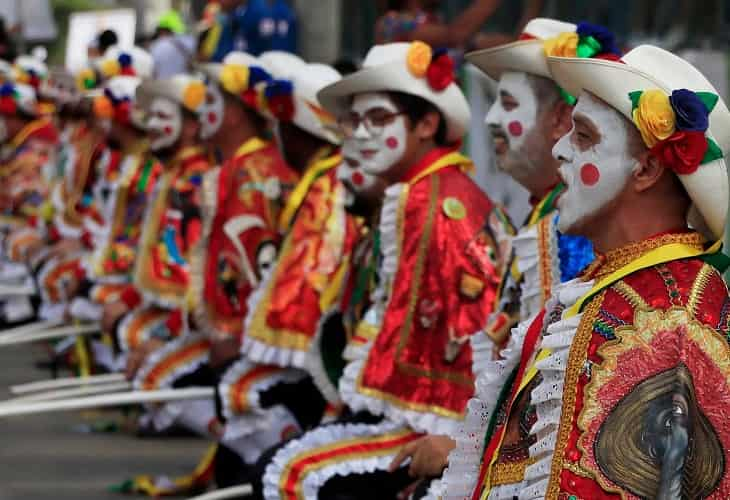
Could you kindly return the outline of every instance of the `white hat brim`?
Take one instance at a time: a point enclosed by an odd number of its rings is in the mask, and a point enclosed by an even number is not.
[[[495,80],[499,80],[504,72],[521,72],[547,78],[553,78],[548,67],[544,50],[544,41],[535,39],[518,41],[492,48],[471,52],[465,55],[467,60]]]

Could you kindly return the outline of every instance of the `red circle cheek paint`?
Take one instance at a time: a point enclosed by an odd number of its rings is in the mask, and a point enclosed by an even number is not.
[[[362,186],[364,183],[364,177],[361,172],[356,172],[352,174],[352,181],[354,185],[358,186]]]
[[[208,122],[211,124],[215,123],[217,119],[217,116],[215,112],[210,112],[208,115]]]
[[[598,169],[594,164],[589,163],[581,166],[580,174],[581,180],[583,184],[590,187],[595,185],[599,182],[600,178],[600,173]]]
[[[386,146],[391,149],[395,149],[399,146],[399,142],[397,138],[391,136],[386,139]]]
[[[515,137],[520,137],[523,133],[523,128],[522,124],[518,121],[514,121],[508,124],[508,130],[511,135]]]
[[[172,133],[172,127],[170,126],[165,126],[164,129],[164,133],[167,135],[171,135]]]

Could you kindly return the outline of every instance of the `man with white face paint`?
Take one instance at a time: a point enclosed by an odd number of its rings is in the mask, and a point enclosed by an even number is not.
[[[715,241],[723,239],[728,201],[728,182],[724,156],[730,148],[730,113],[707,79],[685,60],[653,46],[640,46],[617,61],[550,56],[547,61],[557,84],[579,100],[573,112],[573,128],[553,148],[567,189],[558,202],[561,230],[590,238],[598,255],[596,261],[576,280],[558,286],[543,312],[515,329],[503,359],[495,363],[481,410],[482,422],[495,422],[484,446],[476,449],[485,465],[476,480],[473,498],[608,498],[617,495],[640,498],[726,498],[730,492],[727,449],[730,439],[724,417],[730,408],[728,373],[727,304],[730,300],[721,274],[728,262]],[[521,478],[500,469],[496,459],[508,452],[510,434],[525,412],[532,414],[526,429],[531,441]],[[464,489],[454,488],[452,498],[464,498]]]
[[[318,96],[327,109],[338,116],[348,145],[365,172],[376,175],[388,185],[380,214],[378,237],[381,247],[375,260],[378,284],[345,352],[348,362],[339,381],[337,396],[347,408],[338,422],[315,429],[281,447],[266,466],[261,489],[265,498],[393,498],[412,481],[405,466],[389,472],[392,460],[403,446],[419,439],[424,432],[443,434],[459,422],[472,391],[468,337],[484,326],[484,319],[490,311],[498,283],[496,230],[488,224],[493,205],[464,172],[472,166],[469,160],[456,152],[470,115],[464,96],[454,82],[452,62],[445,53],[420,42],[375,46],[367,55],[363,69],[324,89]]]
[[[134,350],[127,359],[127,377],[133,378],[142,362],[150,352],[182,334],[186,323],[187,297],[190,282],[189,271],[192,252],[201,236],[201,190],[204,176],[211,166],[200,138],[201,123],[199,113],[205,98],[206,88],[202,81],[189,75],[179,75],[167,80],[147,80],[137,88],[136,98],[140,107],[147,110],[146,126],[151,149],[163,163],[164,171],[154,193],[154,200],[145,219],[133,273],[133,289],[126,293],[137,293],[139,302],[123,321],[119,330],[124,346],[127,335],[138,335],[124,325],[140,322],[138,318],[148,316],[155,310],[167,315],[167,319],[152,330],[152,336]],[[112,315],[128,313],[119,306],[113,305],[106,317],[112,316],[112,323],[118,320]],[[125,308],[133,304],[123,303]]]

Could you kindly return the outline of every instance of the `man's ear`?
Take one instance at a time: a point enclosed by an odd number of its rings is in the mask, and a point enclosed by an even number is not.
[[[571,131],[573,127],[572,118],[573,106],[570,105],[561,98],[553,105],[551,116],[550,125],[552,132],[552,140],[556,142]]]
[[[419,140],[423,140],[422,141],[434,138],[438,130],[441,118],[438,112],[432,111],[425,114],[418,123],[415,131]]]
[[[666,175],[674,175],[671,171],[663,166],[658,158],[647,149],[640,153],[637,159],[637,164],[632,174],[634,190],[637,192],[643,192],[653,187]]]

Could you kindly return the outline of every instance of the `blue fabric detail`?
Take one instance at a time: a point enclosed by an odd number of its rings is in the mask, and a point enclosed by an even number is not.
[[[558,232],[558,244],[559,250],[558,254],[560,264],[561,282],[569,281],[577,277],[595,258],[591,242],[587,239],[581,236],[577,236],[565,235]],[[556,213],[554,221],[556,225],[559,217]]]
[[[178,265],[184,265],[185,261],[180,252],[176,244],[175,239],[175,229],[170,226],[165,228],[163,236],[163,240],[166,247],[169,255],[172,260]]]

